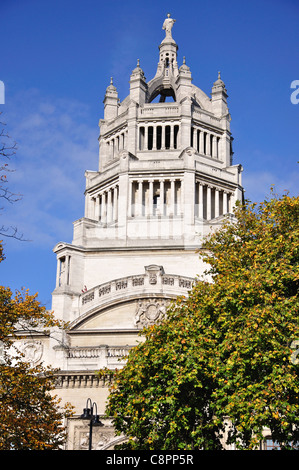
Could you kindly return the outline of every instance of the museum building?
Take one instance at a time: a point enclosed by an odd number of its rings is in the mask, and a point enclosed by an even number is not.
[[[232,209],[237,200],[243,200],[242,165],[233,163],[232,139],[226,87],[219,74],[211,89],[210,97],[193,83],[191,71],[184,57],[178,65],[178,46],[172,36],[174,21],[169,14],[163,23],[164,37],[159,46],[159,60],[155,75],[147,82],[139,60],[130,77],[129,94],[121,103],[113,79],[105,91],[103,117],[99,122],[99,169],[86,171],[85,210],[83,217],[75,222],[72,243],[59,242],[54,249],[57,259],[56,286],[52,296],[52,308],[56,317],[70,323],[66,332],[57,332],[50,338],[40,338],[36,351],[41,353],[38,359],[60,369],[56,392],[63,402],[71,402],[75,407],[75,417],[69,420],[69,433],[67,449],[88,449],[88,424],[80,418],[87,399],[96,404],[103,426],[93,428],[93,449],[111,449],[125,437],[115,437],[111,420],[103,418],[110,380],[109,374],[99,378],[97,371],[103,368],[112,369],[123,367],[128,351],[142,339],[139,334],[143,327],[160,321],[165,317],[168,304],[179,295],[187,296],[196,278],[203,275],[205,268],[197,253],[205,236],[222,224],[224,219],[232,218]]]

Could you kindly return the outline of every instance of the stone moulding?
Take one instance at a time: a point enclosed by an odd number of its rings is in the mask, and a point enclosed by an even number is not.
[[[71,371],[58,371],[56,378],[56,389],[61,388],[90,388],[107,387],[111,384],[112,380],[112,374],[105,374],[100,377],[97,373],[97,371],[86,371],[82,372],[78,371],[73,372]]]
[[[129,354],[130,347],[108,347],[104,346],[94,347],[88,347],[85,346],[81,347],[73,347],[68,349],[67,353],[67,357],[72,359],[73,358],[96,358],[100,357],[104,354],[107,357],[115,357],[120,358],[125,357]]]
[[[157,293],[161,294],[180,295],[188,295],[188,291],[193,287],[194,279],[189,277],[172,274],[164,274],[163,267],[162,270],[158,269],[147,269],[146,273],[126,277],[114,280],[97,286],[81,294],[79,301],[79,308],[80,316],[96,307],[119,300],[119,298],[123,299],[131,297],[138,297],[138,295],[153,293],[153,287],[157,287]]]

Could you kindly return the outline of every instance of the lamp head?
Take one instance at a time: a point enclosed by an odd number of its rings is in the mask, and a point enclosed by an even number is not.
[[[96,414],[96,416],[95,414],[92,420],[92,424],[93,426],[97,426],[101,427],[105,425],[100,421],[99,417],[100,416]]]
[[[83,414],[81,415],[81,419],[91,419],[92,415],[91,413],[91,409],[89,408],[84,408],[83,410]]]

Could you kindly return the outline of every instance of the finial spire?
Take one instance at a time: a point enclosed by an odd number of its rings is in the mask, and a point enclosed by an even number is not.
[[[113,84],[113,77],[111,77],[110,80],[110,84],[107,89],[107,92],[116,91],[116,88]]]
[[[220,86],[224,87],[225,86],[223,80],[221,78],[221,73],[222,72],[218,71],[218,78],[216,82],[215,81],[214,86]]]

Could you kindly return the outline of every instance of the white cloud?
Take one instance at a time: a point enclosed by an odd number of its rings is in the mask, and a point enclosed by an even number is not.
[[[97,169],[98,153],[98,145],[97,141],[98,133],[97,122],[93,127],[85,123],[91,120],[87,108],[84,104],[70,100],[54,99],[41,96],[37,90],[31,90],[14,98],[13,102],[3,116],[6,121],[9,133],[17,141],[18,149],[15,159],[10,163],[16,171],[9,175],[10,183],[10,189],[23,194],[22,200],[5,208],[1,221],[7,225],[17,226],[20,232],[36,244],[51,247],[60,240],[71,241],[73,220],[83,216],[84,206],[84,172],[86,168]]]
[[[246,198],[254,202],[260,202],[269,197],[270,195],[270,188],[274,186],[274,193],[281,195],[288,192],[290,196],[297,196],[298,194],[299,168],[297,171],[289,172],[285,175],[279,175],[269,171],[244,171],[243,176],[243,185],[245,189],[245,198]]]
[[[7,122],[7,130],[18,143],[18,148],[15,160],[11,165],[17,170],[9,175],[10,189],[23,194],[23,199],[16,204],[7,206],[2,214],[0,224],[17,226],[24,235],[38,245],[51,248],[59,241],[72,241],[72,222],[84,215],[84,194],[85,182],[84,173],[86,169],[96,170],[98,165],[98,129],[96,119],[93,126],[88,108],[85,104],[71,100],[46,97],[41,95],[38,90],[30,90],[11,99],[2,117]],[[298,164],[293,171],[287,171],[283,174],[274,169],[266,170],[260,167],[256,169],[252,166],[243,172],[243,184],[246,191],[245,197],[253,201],[261,201],[270,194],[270,187],[274,185],[277,193],[282,193],[287,189],[291,194],[298,194]],[[258,154],[254,161],[262,161]]]

